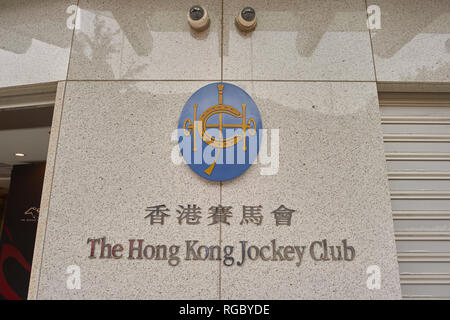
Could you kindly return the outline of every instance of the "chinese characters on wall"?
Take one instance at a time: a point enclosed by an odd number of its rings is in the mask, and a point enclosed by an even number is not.
[[[201,219],[204,218],[202,214],[202,209],[195,204],[190,204],[186,205],[178,205],[178,207],[175,211],[178,224],[197,225],[201,223]],[[208,225],[223,224],[230,225],[229,218],[233,217],[233,207],[220,205],[216,206],[211,206],[208,210],[208,215],[205,219],[209,219]],[[239,213],[242,217],[240,223],[241,225],[246,224],[254,224],[258,226],[263,223],[263,205],[251,206],[243,205]],[[145,219],[149,219],[151,225],[164,224],[165,220],[172,216],[168,212],[172,211],[163,204],[152,206],[146,208],[146,212]],[[290,209],[281,204],[277,209],[271,211],[276,226],[291,226],[292,215],[296,210]]]

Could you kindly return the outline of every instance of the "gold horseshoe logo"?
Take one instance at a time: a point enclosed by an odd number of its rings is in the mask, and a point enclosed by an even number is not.
[[[208,108],[200,116],[196,121],[198,104],[194,104],[194,120],[187,118],[184,122],[183,128],[185,136],[189,136],[193,132],[193,152],[197,151],[196,144],[196,138],[197,130],[204,142],[218,149],[216,155],[216,159],[211,166],[207,168],[204,172],[210,175],[216,163],[217,158],[221,149],[233,146],[242,140],[243,142],[243,150],[247,151],[246,138],[247,133],[252,136],[256,134],[256,125],[255,121],[252,117],[246,121],[246,104],[242,104],[242,113],[231,106],[225,105],[223,103],[223,85],[219,84],[218,86],[219,104]],[[222,128],[242,128],[242,134],[237,134],[229,138],[222,138]],[[242,124],[223,124],[223,114],[227,114],[237,118],[242,118]],[[208,124],[208,119],[217,113],[219,117],[219,122],[216,124]],[[208,128],[217,128],[220,136],[218,138],[211,136],[208,132]]]

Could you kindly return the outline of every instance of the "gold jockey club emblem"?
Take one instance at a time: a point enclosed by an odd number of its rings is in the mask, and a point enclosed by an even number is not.
[[[252,136],[256,134],[256,125],[255,121],[252,117],[246,121],[246,104],[242,104],[242,113],[233,107],[223,104],[223,85],[217,85],[219,102],[218,105],[211,106],[202,113],[197,121],[196,121],[198,104],[194,104],[194,119],[192,120],[188,118],[184,121],[183,129],[186,136],[193,134],[193,151],[197,152],[196,139],[197,130],[204,142],[218,149],[214,161],[204,172],[210,176],[214,168],[221,149],[227,148],[236,145],[239,141],[243,140],[243,151],[247,150],[246,140],[245,138],[247,133]],[[239,132],[230,138],[222,138],[222,128],[241,128],[243,132]],[[223,114],[227,114],[237,118],[242,118],[242,124],[229,124],[223,123]],[[212,124],[208,123],[208,119],[215,114],[218,114],[218,123]],[[217,128],[219,137],[215,137],[208,133],[208,128]],[[248,130],[252,128],[254,130]]]

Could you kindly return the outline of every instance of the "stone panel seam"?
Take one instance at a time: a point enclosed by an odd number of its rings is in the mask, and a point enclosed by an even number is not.
[[[224,40],[224,0],[222,0],[221,3],[221,41],[220,39],[221,45],[221,82],[223,82],[223,68]],[[218,299],[221,300],[222,296],[222,265],[221,261],[219,261],[219,265],[218,286]],[[222,225],[220,222],[219,227],[219,246],[222,247]],[[219,185],[219,204],[222,205],[222,182],[220,182]]]
[[[42,271],[42,261],[43,261],[46,244],[46,240],[48,224],[51,208],[51,204],[53,189],[53,185],[54,177],[56,169],[57,157],[59,145],[59,141],[61,134],[61,130],[63,114],[64,111],[65,97],[67,89],[67,81],[65,81],[64,87],[64,91],[62,99],[62,103],[61,107],[59,125],[57,132],[56,144],[55,149],[55,153],[53,161],[53,169],[51,181],[52,181],[52,185],[50,188],[46,219],[43,239],[42,243],[43,243],[40,261],[38,279],[36,287],[36,294],[35,296],[37,301],[39,294],[39,289],[41,281]]]
[[[373,80],[285,80],[275,79],[253,80],[231,79],[207,79],[209,80],[202,79],[198,79],[194,80],[190,79],[149,79],[145,80],[141,79],[91,79],[77,80],[71,79],[69,80],[63,80],[69,82],[211,82],[216,81],[239,82],[276,82],[299,83],[328,83],[326,82],[335,83],[373,83],[377,81]],[[403,82],[406,83],[414,83],[412,82]],[[441,84],[449,84],[445,82]],[[422,82],[416,82],[419,83],[424,83]],[[425,83],[428,84],[433,84],[431,83]],[[396,84],[398,82],[393,82]],[[440,84],[439,82],[435,84]]]
[[[77,8],[75,14],[75,23],[72,35],[70,46],[69,58],[66,75],[66,82],[68,79],[69,74],[71,59],[72,51],[75,37],[76,25],[78,16],[77,18],[77,16],[79,12],[79,0],[77,0],[76,6]]]

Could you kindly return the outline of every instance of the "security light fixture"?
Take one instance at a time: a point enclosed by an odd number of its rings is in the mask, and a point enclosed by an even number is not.
[[[235,20],[237,27],[242,31],[247,32],[252,31],[255,29],[256,25],[256,13],[254,9],[250,7],[246,7],[240,11]]]
[[[210,21],[207,11],[205,8],[199,5],[195,5],[190,8],[187,15],[188,21],[191,28],[197,31],[203,31],[207,29],[209,27]]]

